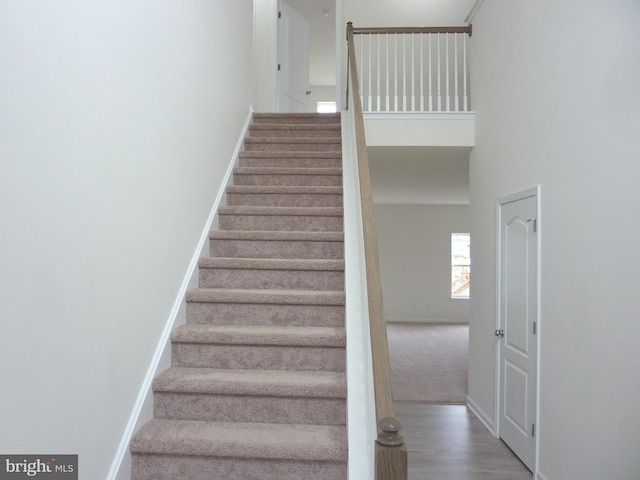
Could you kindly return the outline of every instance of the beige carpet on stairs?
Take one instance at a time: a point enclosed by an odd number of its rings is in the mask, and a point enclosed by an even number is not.
[[[401,323],[387,323],[387,330],[391,362],[393,392],[395,401],[457,404],[466,402],[468,375],[468,325],[450,324]]]
[[[157,375],[153,383],[154,399],[153,418],[138,430],[131,442],[133,480],[278,480],[282,479],[337,480],[347,478],[346,385],[345,366],[345,309],[340,114],[254,114],[224,206],[218,209],[218,227],[210,233],[210,255],[199,260],[199,286],[186,293],[187,322],[173,330],[171,367]]]

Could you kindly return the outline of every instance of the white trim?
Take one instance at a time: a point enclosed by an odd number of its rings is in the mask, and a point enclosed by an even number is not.
[[[465,19],[464,22],[468,24],[470,24],[473,20],[480,9],[484,1],[485,0],[476,0],[469,13]]]
[[[159,370],[167,366],[170,362],[170,339],[171,331],[185,319],[184,299],[187,289],[197,283],[198,265],[199,258],[207,255],[209,234],[212,227],[217,220],[217,213],[219,206],[223,204],[226,187],[231,181],[233,169],[238,160],[238,155],[240,151],[253,114],[253,109],[251,108],[230,163],[203,230],[182,282],[146,373],[108,474],[106,480],[125,480],[130,478],[130,460],[129,445],[133,435],[139,426],[151,418],[152,412],[153,396],[152,383]],[[129,469],[123,471],[123,467]]]
[[[493,435],[497,437],[497,431],[494,422],[492,422],[488,415],[471,399],[468,395],[466,398],[468,407],[474,414],[485,426]]]
[[[368,121],[371,120],[475,120],[476,112],[372,112],[366,113],[363,114],[364,119]]]
[[[462,319],[445,319],[423,318],[416,318],[394,317],[386,317],[385,319],[386,323],[404,323],[427,324],[436,324],[459,325],[469,325],[469,321]]]

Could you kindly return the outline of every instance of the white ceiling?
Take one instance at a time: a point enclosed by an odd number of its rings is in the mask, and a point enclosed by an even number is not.
[[[470,204],[469,187],[469,148],[453,147],[369,147],[368,152],[373,191],[373,200],[375,204],[456,205],[466,205]]]

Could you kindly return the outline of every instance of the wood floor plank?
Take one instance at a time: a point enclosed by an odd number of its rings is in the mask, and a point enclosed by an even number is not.
[[[402,432],[408,447],[408,470],[410,480],[531,480],[532,474],[501,440],[494,437],[465,405],[446,405],[396,402],[397,416],[404,426]]]

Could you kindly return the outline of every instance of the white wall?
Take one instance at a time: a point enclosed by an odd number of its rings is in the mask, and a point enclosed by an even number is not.
[[[0,425],[0,450],[4,453],[78,453],[83,478],[105,478],[147,369],[227,167],[251,103],[252,1],[161,0],[92,2],[73,0],[4,0],[0,6],[0,214],[0,304],[2,308],[0,344]]]
[[[344,0],[344,16],[345,22],[352,21],[355,27],[391,27],[441,26],[464,25],[464,20],[472,7],[475,0],[400,0]]]
[[[551,480],[579,479],[588,480],[637,478],[640,471],[640,421],[637,410],[640,387],[639,323],[640,257],[635,253],[640,237],[640,227],[635,218],[639,210],[640,146],[639,126],[640,36],[640,3],[634,0],[591,1],[573,0],[486,2],[474,20],[470,69],[476,112],[476,145],[471,154],[471,201],[473,274],[483,282],[474,282],[471,307],[469,398],[494,422],[495,383],[494,366],[496,311],[496,198],[540,183],[542,192],[541,237],[540,421],[538,425],[540,478]]]
[[[385,317],[388,321],[405,321],[467,323],[469,316],[469,300],[450,298],[451,272],[451,233],[468,232],[470,228],[469,205],[375,205],[374,209],[377,233],[384,301]]]

